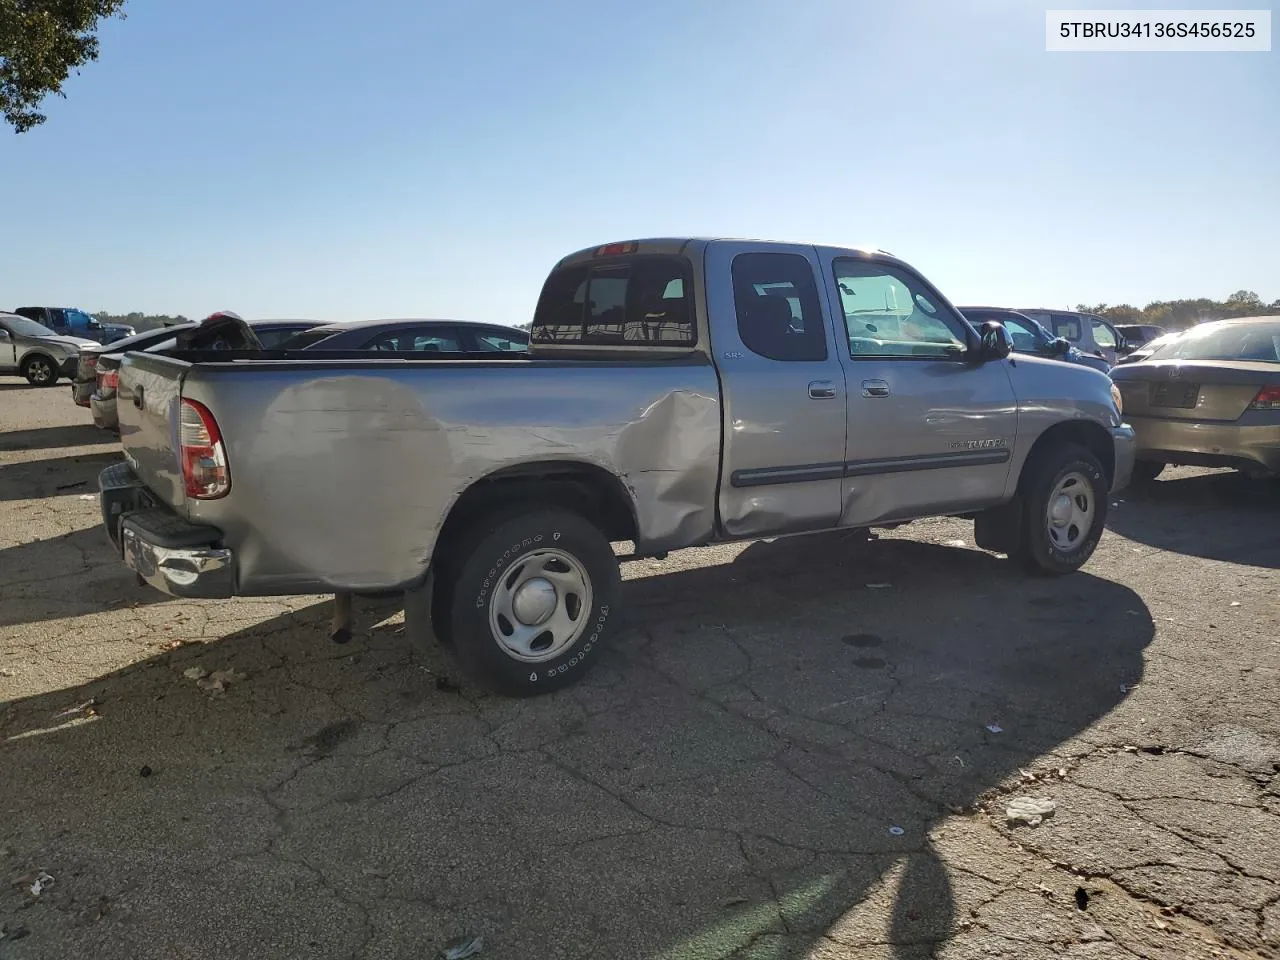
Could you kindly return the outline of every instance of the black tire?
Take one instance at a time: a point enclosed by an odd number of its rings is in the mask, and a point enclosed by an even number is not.
[[[1153,482],[1167,466],[1164,462],[1140,459],[1135,461],[1130,481],[1135,485],[1147,484]]]
[[[465,672],[480,685],[509,696],[533,696],[562,688],[579,680],[598,657],[599,646],[607,637],[618,608],[621,581],[618,564],[609,541],[594,525],[575,512],[554,506],[526,506],[515,511],[499,512],[479,521],[458,540],[432,596],[433,618],[447,629],[436,634],[453,651]],[[566,645],[551,658],[537,662],[519,658],[504,646],[500,635],[490,623],[495,590],[510,589],[533,556],[546,558],[549,549],[576,562],[591,595],[587,604],[579,594],[576,616],[570,615],[573,628],[564,634]],[[557,609],[573,610],[572,592],[555,591]]]
[[[24,359],[21,372],[30,385],[38,387],[50,387],[55,385],[59,378],[58,365],[50,358],[41,354],[36,354]]]
[[[1109,485],[1100,462],[1089,450],[1074,444],[1063,444],[1041,451],[1026,465],[1020,490],[1023,506],[1018,542],[1014,555],[1021,564],[1032,572],[1044,575],[1060,575],[1075,572],[1091,557],[1104,530],[1109,502]],[[1079,497],[1086,497],[1093,503],[1087,527],[1082,529],[1072,523],[1055,538],[1049,514],[1051,498],[1056,500],[1061,485],[1074,474],[1076,495],[1069,498],[1072,504],[1079,506]],[[1070,536],[1072,529],[1078,531],[1078,540]],[[1069,495],[1070,485],[1064,493]]]

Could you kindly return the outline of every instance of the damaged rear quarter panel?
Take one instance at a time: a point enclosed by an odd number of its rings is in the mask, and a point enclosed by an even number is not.
[[[593,464],[618,477],[632,494],[641,543],[661,550],[705,541],[713,535],[720,438],[718,383],[711,363],[599,363],[570,361],[403,363],[337,361],[249,368],[207,364],[195,367],[183,392],[211,408],[227,443],[233,489],[225,499],[189,504],[192,519],[217,525],[236,554],[240,592],[248,594],[396,588],[420,580],[448,510],[471,484],[496,471],[528,462],[564,461]]]

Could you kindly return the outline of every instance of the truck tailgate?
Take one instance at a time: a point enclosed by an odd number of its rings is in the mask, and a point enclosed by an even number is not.
[[[177,413],[183,381],[191,365],[183,361],[150,353],[132,352],[124,356],[120,371],[116,402],[121,438],[126,457],[135,472],[157,498],[175,508],[183,508],[186,499],[177,445]]]

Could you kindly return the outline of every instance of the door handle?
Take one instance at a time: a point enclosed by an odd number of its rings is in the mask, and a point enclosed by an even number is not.
[[[141,410],[143,407],[144,402],[143,397],[143,388],[139,384],[135,389],[132,399],[133,404],[135,408]]]
[[[808,385],[808,394],[811,399],[828,399],[835,398],[836,394],[836,390],[831,381],[820,380],[818,381],[811,381]]]
[[[868,398],[883,398],[890,396],[890,389],[888,383],[883,380],[867,380],[862,382],[862,396]]]

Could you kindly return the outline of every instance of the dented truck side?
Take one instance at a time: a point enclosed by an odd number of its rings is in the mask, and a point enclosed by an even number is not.
[[[675,239],[607,245],[566,256],[549,275],[535,314],[528,360],[492,362],[395,354],[315,358],[308,354],[126,356],[121,372],[118,403],[126,462],[103,472],[103,522],[141,578],[173,595],[198,597],[404,590],[411,633],[440,637],[479,681],[509,694],[537,693],[574,681],[589,664],[617,611],[618,571],[610,544],[630,540],[640,556],[718,541],[897,523],[932,515],[974,515],[979,543],[1048,573],[1073,571],[1088,559],[1103,529],[1108,491],[1127,484],[1134,448],[1109,379],[1095,370],[1010,353],[1000,330],[976,330],[916,271],[885,253],[767,242]]]

